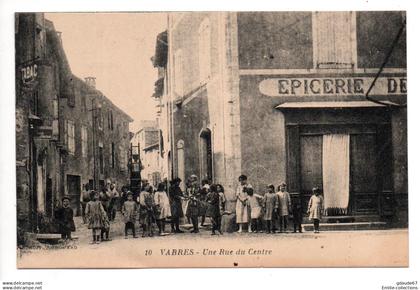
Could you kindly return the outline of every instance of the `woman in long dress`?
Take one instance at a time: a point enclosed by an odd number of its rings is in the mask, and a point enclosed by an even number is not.
[[[236,190],[236,222],[239,226],[238,234],[239,233],[241,233],[243,228],[243,224],[248,224],[250,220],[247,200],[248,200],[247,188],[252,187],[249,183],[248,185],[247,176],[243,175],[241,175],[240,177],[239,175],[239,180],[240,184],[238,186]],[[251,231],[250,229],[249,227],[249,231]]]
[[[175,233],[183,233],[183,231],[181,231],[179,227],[180,219],[184,216],[182,208],[182,205],[183,193],[180,187],[181,178],[175,178],[171,183],[171,185],[169,191],[169,198],[171,210],[171,224],[172,232]]]
[[[323,198],[320,194],[320,192],[319,188],[313,188],[313,194],[310,199],[308,205],[308,209],[309,219],[314,221],[314,233],[319,233],[319,224],[322,217],[323,207]]]

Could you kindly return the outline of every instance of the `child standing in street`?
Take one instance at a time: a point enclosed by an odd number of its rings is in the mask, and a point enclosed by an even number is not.
[[[149,237],[153,236],[153,224],[155,220],[154,212],[155,208],[153,193],[153,187],[148,184],[140,194],[139,199],[140,208],[139,221],[141,225],[143,230],[142,237],[146,237],[147,234]]]
[[[55,214],[55,218],[58,223],[59,227],[59,230],[61,234],[61,238],[65,240],[71,240],[71,232],[76,230],[75,229],[75,224],[73,218],[73,211],[71,207],[70,209],[70,201],[69,197],[63,197],[62,200],[62,206],[58,209],[56,210]]]
[[[263,202],[264,213],[263,218],[265,220],[266,224],[266,230],[269,235],[270,231],[271,233],[275,233],[275,229],[274,224],[272,221],[275,220],[276,214],[277,216],[277,211],[279,202],[278,200],[278,196],[274,191],[274,185],[271,184],[267,186],[267,188],[268,192],[264,195]]]
[[[165,219],[171,216],[169,200],[167,194],[165,190],[165,183],[162,182],[158,184],[157,192],[154,195],[154,202],[157,208],[157,212],[156,221],[159,231],[159,235],[164,235],[165,229]]]
[[[130,191],[127,194],[127,201],[125,201],[123,205],[121,210],[125,224],[125,237],[127,240],[128,236],[128,230],[131,229],[133,236],[133,238],[136,238],[135,225],[137,208],[137,204],[133,199],[133,195]]]
[[[209,189],[209,192],[206,197],[207,207],[206,216],[210,217],[212,225],[212,235],[216,235],[216,230],[221,234],[222,234],[221,230],[220,217],[220,196],[218,192],[217,191],[217,186],[214,184],[212,184]]]
[[[216,186],[218,194],[219,194],[219,201],[220,215],[221,217],[224,213],[226,209],[226,198],[224,192],[224,188],[221,184],[217,184]]]
[[[310,199],[308,205],[308,209],[309,219],[314,221],[314,233],[319,233],[319,224],[322,217],[323,205],[323,198],[320,194],[320,192],[319,188],[314,187],[316,188],[313,188],[313,194]]]
[[[238,224],[239,228],[238,233],[241,233],[243,229],[243,224],[248,224],[248,231],[251,232],[251,229],[249,225],[250,221],[249,214],[249,209],[247,199],[248,197],[247,192],[247,188],[252,188],[252,186],[248,183],[247,176],[245,175],[240,175],[238,179],[240,184],[238,186],[236,190],[236,223]]]
[[[263,198],[261,195],[255,194],[252,188],[248,188],[247,190],[248,198],[248,202],[251,213],[250,212],[251,220],[251,228],[252,232],[256,232],[260,231],[262,227],[261,222],[261,203]]]
[[[88,224],[88,228],[92,230],[92,238],[93,236],[92,244],[100,243],[100,234],[101,228],[103,228],[107,221],[107,214],[104,209],[99,199],[99,193],[95,191],[91,191],[90,201],[87,203],[85,215],[87,216]]]
[[[207,179],[203,179],[205,180],[202,180],[202,186],[199,193],[200,193],[198,197],[199,212],[199,216],[201,216],[201,221],[200,226],[203,227],[204,225],[206,215],[207,211],[207,205],[206,200],[208,192],[209,194],[210,186],[209,182]]]
[[[302,208],[300,202],[295,202],[297,203],[293,203],[293,211],[292,209],[294,228],[294,233],[296,233],[298,229],[299,233],[302,233]]]
[[[279,227],[280,233],[288,231],[287,230],[287,228],[288,218],[291,212],[291,200],[290,195],[286,190],[286,183],[282,182],[279,187],[279,191],[277,193],[279,200],[278,216],[279,218]]]

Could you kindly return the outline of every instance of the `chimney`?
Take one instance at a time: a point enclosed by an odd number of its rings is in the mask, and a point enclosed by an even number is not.
[[[91,86],[92,88],[96,88],[96,78],[94,77],[85,77],[85,81],[87,85]]]

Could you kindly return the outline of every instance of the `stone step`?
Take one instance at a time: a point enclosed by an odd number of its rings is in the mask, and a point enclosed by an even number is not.
[[[386,222],[353,222],[349,223],[321,223],[320,226],[320,231],[340,231],[361,230],[377,230],[386,229],[388,225]],[[315,230],[313,224],[302,224],[302,228],[306,231],[311,231]]]
[[[323,216],[321,220],[325,223],[345,223],[364,222],[380,222],[381,220],[380,216],[378,215],[354,215],[352,216],[349,215],[345,216]],[[312,221],[310,221],[308,217],[304,217],[303,219],[303,223],[312,223]]]
[[[49,233],[37,233],[35,237],[39,242],[44,243],[54,244],[58,243],[61,239],[61,234]],[[72,236],[72,240],[75,240],[79,238],[76,236]]]

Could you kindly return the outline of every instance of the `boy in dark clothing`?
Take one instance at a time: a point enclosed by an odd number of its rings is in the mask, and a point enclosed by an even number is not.
[[[299,233],[302,233],[302,208],[300,203],[294,203],[293,206],[292,210],[294,227],[294,232],[295,234],[298,229]]]
[[[67,197],[63,197],[62,202],[62,207],[61,207],[55,211],[55,218],[59,226],[59,231],[61,235],[61,238],[67,240],[71,240],[71,232],[76,230],[75,229],[75,224],[73,218],[74,215],[72,210],[69,205],[70,205],[70,199]]]

